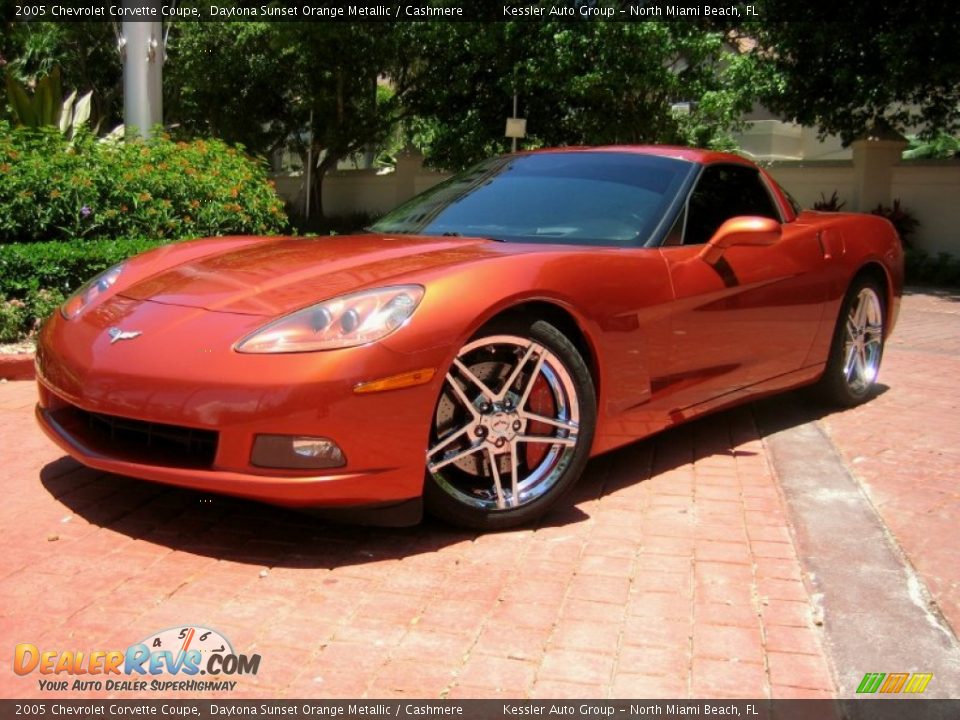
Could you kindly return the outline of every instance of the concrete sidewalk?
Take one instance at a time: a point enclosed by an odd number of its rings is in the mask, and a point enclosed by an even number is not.
[[[11,540],[0,562],[0,650],[29,641],[42,649],[119,650],[169,627],[206,626],[222,632],[239,652],[261,654],[260,672],[221,697],[511,697],[518,698],[739,697],[831,697],[850,667],[835,668],[824,652],[821,598],[812,598],[778,476],[749,407],[722,413],[591,462],[574,500],[535,529],[479,536],[428,522],[417,528],[393,530],[338,526],[259,504],[177,490],[84,469],[67,459],[43,437],[32,420],[35,388],[25,381],[0,384],[1,523]],[[856,477],[874,493],[882,482],[864,473],[877,465],[876,477],[915,488],[875,504],[938,601],[954,602],[960,563],[929,562],[900,511],[910,512],[933,485],[951,500],[934,505],[954,522],[937,521],[939,546],[955,552],[960,529],[945,478],[955,466],[956,440],[937,438],[945,454],[926,453],[926,464],[898,469],[895,452],[882,452],[863,435],[864,423],[884,422],[886,449],[919,445],[895,415],[922,403],[930,427],[956,427],[956,403],[943,400],[951,380],[933,388],[933,374],[915,382],[908,349],[891,342],[881,378],[890,389],[863,407],[810,422],[825,426]],[[948,301],[908,296],[896,338],[909,338],[913,323],[949,323],[957,316],[924,308]],[[38,697],[38,673],[20,676],[0,667],[0,697]],[[944,364],[957,358],[935,349],[948,332],[931,333],[931,354]],[[146,697],[152,693],[114,692],[116,697]],[[907,436],[889,435],[897,424]]]

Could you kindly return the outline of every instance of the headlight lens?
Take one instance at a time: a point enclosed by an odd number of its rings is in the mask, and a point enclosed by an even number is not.
[[[63,317],[69,320],[74,318],[79,314],[98,297],[112,287],[122,272],[126,263],[120,263],[101,273],[83,285],[64,302],[60,309]]]
[[[411,316],[423,297],[424,288],[418,285],[404,285],[364,291],[342,296],[305,308],[272,322],[243,339],[234,347],[237,351],[247,353],[286,353],[316,351],[352,347],[379,340],[402,326]]]

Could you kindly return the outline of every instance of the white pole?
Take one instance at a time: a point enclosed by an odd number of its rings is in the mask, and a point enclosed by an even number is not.
[[[123,73],[124,101],[124,121],[128,134],[149,137],[154,127],[163,123],[162,100],[162,68],[164,57],[162,21],[132,21],[124,20],[122,24],[124,68]],[[142,6],[143,0],[124,0],[124,7]],[[147,0],[147,4],[155,5],[159,17],[159,0]]]

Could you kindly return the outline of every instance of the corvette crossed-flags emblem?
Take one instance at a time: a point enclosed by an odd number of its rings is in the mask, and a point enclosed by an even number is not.
[[[143,331],[123,331],[118,327],[111,327],[107,330],[110,337],[110,343],[111,345],[121,340],[126,340],[133,339],[141,335]]]

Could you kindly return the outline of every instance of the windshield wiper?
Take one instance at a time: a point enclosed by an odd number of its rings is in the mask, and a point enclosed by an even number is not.
[[[501,242],[507,242],[503,239],[487,235],[479,235],[469,234],[468,236],[490,241]],[[464,233],[456,231],[445,231],[439,235],[445,237],[465,237]]]

